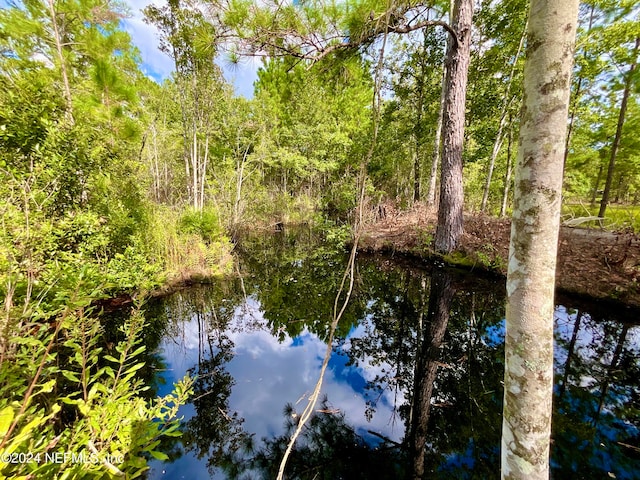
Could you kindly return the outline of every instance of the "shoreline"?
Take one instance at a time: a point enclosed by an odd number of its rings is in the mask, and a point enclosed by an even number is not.
[[[379,220],[367,226],[360,239],[358,250],[371,253],[404,254],[422,260],[439,260],[451,266],[487,272],[506,278],[510,232],[510,220],[474,214],[465,214],[464,233],[457,249],[451,254],[442,256],[433,250],[432,243],[436,222],[435,214],[423,207]],[[631,233],[619,233],[562,226],[560,230],[556,279],[556,291],[595,300],[636,307],[640,307],[640,237]]]

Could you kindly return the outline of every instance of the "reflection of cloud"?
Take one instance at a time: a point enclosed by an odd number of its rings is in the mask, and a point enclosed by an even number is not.
[[[317,336],[305,330],[295,341],[287,336],[282,343],[270,333],[257,304],[252,298],[242,308],[251,313],[243,322],[250,324],[248,329],[242,329],[243,318],[235,317],[235,322],[225,331],[234,345],[234,358],[225,366],[235,381],[229,401],[230,410],[244,419],[243,428],[257,440],[283,434],[285,419],[282,413],[286,404],[292,404],[298,413],[303,410],[318,378],[326,346]],[[387,366],[384,362],[373,367],[367,358],[362,366],[346,366],[343,356],[333,352],[333,357],[325,376],[320,398],[326,395],[331,406],[345,414],[345,421],[361,434],[372,430],[396,441],[400,440],[404,432],[403,425],[393,425],[394,414],[392,392],[383,393],[384,401],[378,401],[375,414],[369,423],[365,418],[366,398],[362,385],[367,380],[371,380]],[[162,345],[162,351],[172,372],[170,377],[181,378],[187,370],[197,364],[198,352],[198,327],[196,319],[192,318],[179,328],[181,338],[165,339]],[[192,405],[180,411],[186,418],[193,414]],[[194,462],[191,457],[177,462]],[[405,397],[401,394],[398,402],[402,402]],[[352,334],[362,333],[355,329]],[[263,328],[256,328],[260,323]]]

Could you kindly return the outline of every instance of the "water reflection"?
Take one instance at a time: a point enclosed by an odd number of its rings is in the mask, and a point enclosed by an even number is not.
[[[390,259],[360,257],[353,301],[339,329],[322,392],[323,401],[300,439],[287,467],[288,478],[395,478],[497,478],[499,474],[499,445],[501,424],[504,320],[504,292],[500,280],[477,278],[452,270],[415,268]],[[343,254],[329,244],[316,244],[312,238],[280,236],[267,248],[246,242],[240,266],[244,279],[208,287],[195,287],[164,300],[152,313],[168,325],[159,350],[168,369],[160,374],[168,384],[188,371],[197,376],[194,401],[183,408],[185,434],[178,442],[165,446],[173,461],[154,464],[148,478],[275,478],[282,453],[320,370],[335,290],[342,274]],[[554,478],[639,478],[639,337],[629,312],[608,312],[605,318],[570,299],[562,299],[567,306],[556,309],[556,393],[552,456]]]

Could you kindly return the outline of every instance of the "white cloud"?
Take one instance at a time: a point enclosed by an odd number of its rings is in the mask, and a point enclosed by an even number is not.
[[[124,28],[131,36],[133,42],[140,50],[143,63],[142,68],[143,72],[156,80],[160,81],[170,76],[174,69],[174,64],[172,59],[158,49],[159,42],[158,33],[156,27],[145,23],[142,10],[151,3],[161,6],[167,3],[161,0],[154,2],[147,0],[134,0],[126,3],[132,16],[123,21]],[[257,77],[257,71],[260,66],[260,60],[252,58],[242,58],[238,64],[232,66],[222,55],[217,62],[223,70],[225,79],[234,85],[235,94],[249,98],[253,96],[253,84]]]
[[[158,33],[156,27],[145,23],[142,9],[151,4],[162,5],[166,2],[161,1],[157,2],[151,2],[148,0],[135,0],[126,2],[132,16],[123,21],[124,28],[131,36],[133,43],[137,46],[141,53],[143,64],[142,68],[144,72],[157,80],[161,80],[168,77],[173,70],[174,65],[172,59],[158,49],[159,42]]]

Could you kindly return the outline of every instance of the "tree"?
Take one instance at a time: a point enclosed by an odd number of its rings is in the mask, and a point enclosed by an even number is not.
[[[190,0],[171,0],[166,6],[158,7],[151,5],[144,9],[146,22],[156,25],[161,33],[160,49],[173,58],[176,70],[174,80],[179,93],[179,100],[182,117],[183,153],[188,195],[191,204],[196,211],[201,211],[204,207],[210,148],[214,140],[214,132],[219,129],[215,124],[217,111],[225,96],[225,90],[220,69],[215,65],[214,61],[217,51],[218,34],[214,25],[208,21],[197,3]]]
[[[634,78],[634,74],[637,66],[637,59],[640,46],[640,36],[635,39],[635,44],[631,56],[631,64],[627,72],[624,77],[624,86],[622,98],[620,106],[618,120],[614,139],[612,144],[605,186],[598,215],[600,217],[604,217],[607,205],[608,205],[616,159],[621,140],[623,128],[624,127],[627,108]]]
[[[524,25],[517,46],[517,50],[513,56],[511,62],[511,66],[507,78],[500,72],[500,80],[507,82],[506,88],[501,99],[501,106],[497,130],[491,151],[487,174],[480,210],[484,213],[486,210],[489,198],[492,179],[496,161],[500,152],[506,134],[505,128],[509,129],[508,121],[511,117],[510,112],[513,108],[514,102],[518,108],[520,102],[516,100],[521,98],[520,84],[521,80],[521,67],[519,67],[521,52],[524,45],[526,30],[526,25]],[[497,44],[491,48],[501,52],[501,54],[493,54],[492,57],[498,57],[504,65],[506,59],[502,60],[501,57],[511,50],[509,45],[506,41],[497,42],[496,35],[491,35],[489,38]],[[504,9],[509,9],[508,14],[515,17],[514,12],[509,7],[513,8],[515,5],[507,5]],[[524,12],[521,4],[515,7],[519,7],[518,12]],[[510,41],[514,38],[513,33],[509,32]],[[520,26],[519,22],[514,21],[516,26]],[[482,72],[484,77],[487,77],[486,72]],[[494,20],[491,16],[489,20]]]
[[[640,36],[639,7],[638,2],[589,0],[583,4],[579,15],[581,27],[578,32],[579,53],[576,57],[576,65],[565,154],[565,198],[570,196],[586,198],[590,197],[591,206],[595,207],[598,194],[602,193],[600,217],[605,216],[607,203],[621,199],[629,199],[637,188],[638,182],[635,170],[635,135],[628,133],[633,131],[634,118],[634,105],[636,101],[637,70],[634,66],[637,61],[638,52],[635,43]]]
[[[435,236],[435,249],[442,253],[449,253],[454,250],[463,231],[463,203],[464,199],[462,175],[462,155],[463,147],[467,79],[470,56],[471,29],[473,13],[473,0],[455,0],[452,18],[452,25],[457,39],[450,37],[445,65],[446,71],[444,104],[443,109],[443,131],[441,184],[437,226]]]
[[[259,6],[238,2],[230,2],[224,13],[224,22],[236,41],[235,54],[287,56],[311,66],[331,54],[365,49],[376,45],[376,41],[392,34],[406,34],[430,27],[439,26],[445,28],[449,34],[443,115],[443,137],[440,204],[435,242],[436,251],[447,254],[456,247],[463,230],[463,213],[462,152],[463,144],[467,75],[470,57],[471,28],[473,13],[473,0],[454,0],[451,24],[427,18],[431,8],[445,10],[441,2],[392,5],[357,0],[328,6],[321,2],[312,1],[301,4],[281,5],[278,1]]]
[[[561,3],[547,0],[533,0],[530,7],[527,52],[524,74],[524,96],[517,163],[507,286],[504,400],[502,444],[502,478],[548,478],[553,376],[553,324],[555,271],[561,200],[563,157],[566,134],[571,72],[579,2],[575,0]]]
[[[452,302],[455,292],[451,279],[450,273],[446,271],[434,270],[432,274],[431,287],[429,295],[428,317],[422,338],[422,343],[416,359],[416,371],[414,377],[414,385],[410,431],[410,446],[412,450],[413,466],[413,479],[418,480],[424,478],[425,468],[425,458],[429,420],[433,390],[439,368],[440,354],[450,316]]]
[[[393,98],[385,102],[375,154],[369,166],[369,172],[374,183],[390,197],[401,199],[402,204],[410,204],[424,197],[429,204],[434,202],[437,165],[439,158],[440,136],[438,130],[441,125],[441,114],[443,77],[441,68],[444,57],[445,34],[435,30],[427,30],[402,37],[390,51],[387,57],[386,67],[389,77],[389,88],[393,94]],[[425,163],[430,156],[433,160],[428,183],[422,180]]]

